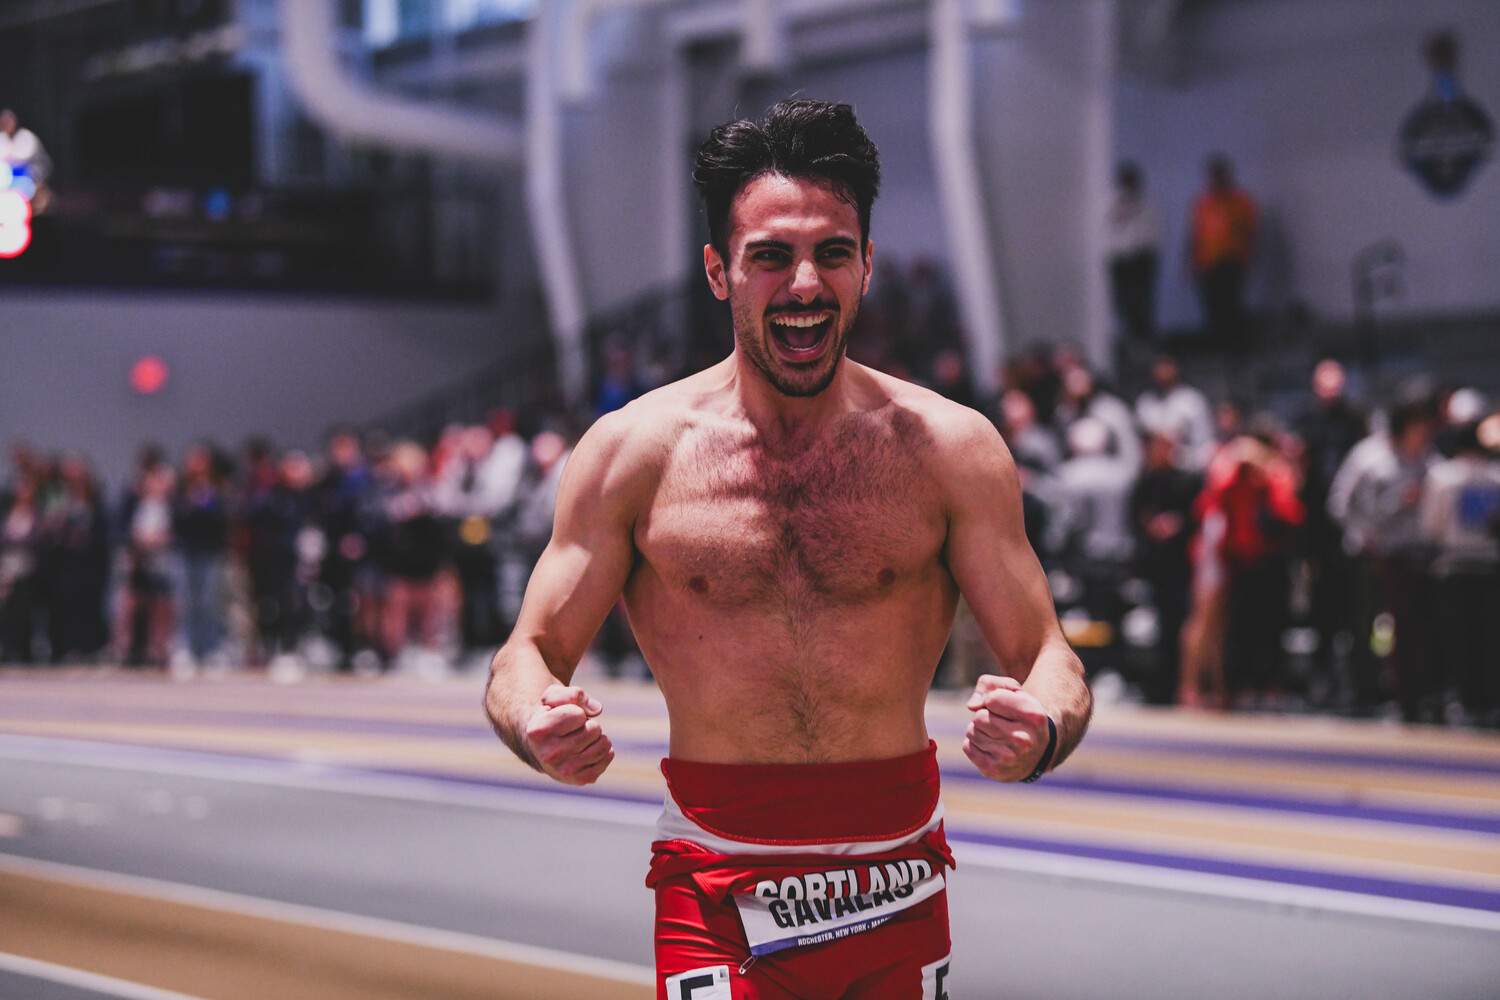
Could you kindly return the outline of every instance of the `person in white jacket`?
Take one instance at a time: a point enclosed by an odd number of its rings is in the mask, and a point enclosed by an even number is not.
[[[1476,424],[1462,429],[1458,454],[1431,467],[1427,474],[1419,516],[1419,532],[1434,548],[1434,607],[1440,651],[1450,696],[1459,700],[1464,720],[1492,725],[1500,721],[1500,604],[1500,466],[1500,458],[1481,445]],[[1489,417],[1491,437],[1500,429],[1500,414]]]
[[[0,173],[0,188],[8,187],[20,191],[32,204],[32,212],[37,215],[46,210],[50,197],[47,181],[51,171],[51,160],[38,137],[30,130],[20,126],[17,116],[10,108],[0,109],[0,163],[9,168],[7,173]]]
[[[1344,533],[1344,549],[1359,565],[1360,592],[1357,602],[1355,655],[1349,695],[1353,710],[1372,710],[1380,699],[1380,657],[1371,645],[1377,614],[1388,614],[1394,628],[1397,693],[1403,716],[1414,722],[1433,686],[1427,552],[1419,529],[1418,514],[1428,470],[1437,458],[1432,446],[1438,425],[1434,409],[1426,399],[1409,399],[1392,408],[1387,431],[1374,433],[1352,449],[1330,484],[1327,512]]]

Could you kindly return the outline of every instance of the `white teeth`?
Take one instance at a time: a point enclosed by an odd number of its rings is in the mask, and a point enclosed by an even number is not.
[[[825,312],[807,316],[797,316],[781,315],[770,321],[778,325],[801,328],[813,327],[822,323],[830,318],[830,314]]]

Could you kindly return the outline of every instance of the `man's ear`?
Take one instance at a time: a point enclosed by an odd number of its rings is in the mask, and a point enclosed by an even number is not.
[[[704,266],[708,281],[715,297],[721,300],[727,300],[729,296],[729,288],[724,262],[717,250],[712,244],[706,244],[704,248]]]
[[[872,273],[872,264],[873,244],[872,240],[867,239],[864,248],[864,274],[861,292],[861,295],[867,294]]]

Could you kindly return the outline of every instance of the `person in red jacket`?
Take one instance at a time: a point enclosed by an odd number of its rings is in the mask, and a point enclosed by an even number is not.
[[[1275,430],[1264,426],[1256,434],[1238,437],[1226,444],[1212,460],[1195,511],[1200,525],[1217,513],[1223,524],[1217,555],[1224,569],[1228,612],[1224,651],[1227,692],[1230,698],[1248,689],[1261,696],[1279,689],[1280,640],[1286,624],[1288,576],[1287,557],[1296,531],[1306,519],[1306,510],[1298,496],[1299,484],[1295,468],[1274,449]]]

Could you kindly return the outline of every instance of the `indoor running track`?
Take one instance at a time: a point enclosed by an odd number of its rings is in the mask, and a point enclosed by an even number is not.
[[[482,679],[318,679],[282,686],[250,673],[180,682],[124,672],[0,670],[0,1000],[283,1000],[651,997],[650,895],[643,885],[667,728],[660,695],[643,683],[590,680],[619,756],[600,783],[582,792],[547,783],[513,760],[489,730],[480,710]],[[1033,786],[998,786],[980,779],[957,749],[967,717],[956,694],[935,694],[928,715],[944,768],[947,829],[960,863],[951,877],[954,1000],[998,998],[1473,998],[1500,998],[1500,738],[1490,734],[1305,718],[1240,717],[1141,709],[1102,709],[1088,740],[1062,771]]]

